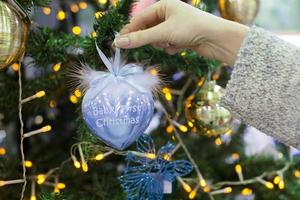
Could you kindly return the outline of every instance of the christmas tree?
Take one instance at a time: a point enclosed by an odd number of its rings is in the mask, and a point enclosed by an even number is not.
[[[145,135],[141,135],[137,141],[125,149],[112,148],[97,137],[89,124],[85,122],[84,111],[81,107],[85,91],[72,82],[69,74],[79,73],[83,68],[82,63],[97,71],[106,71],[105,65],[99,57],[99,48],[107,57],[117,54],[112,44],[117,32],[128,22],[134,10],[142,9],[144,2],[125,0],[87,0],[83,1],[71,0],[58,1],[42,0],[8,0],[0,2],[1,17],[0,24],[0,89],[1,93],[0,102],[0,199],[41,199],[45,200],[66,199],[160,199],[163,194],[163,199],[246,199],[274,199],[287,200],[300,199],[300,160],[295,154],[296,150],[277,142],[270,147],[267,154],[250,154],[245,143],[245,134],[249,134],[249,127],[232,118],[226,109],[219,106],[218,102],[230,77],[231,68],[220,62],[208,60],[189,50],[185,50],[173,56],[166,54],[163,50],[147,46],[121,52],[127,63],[143,63],[149,75],[163,79],[161,88],[155,94],[154,113]],[[221,1],[195,0],[186,2],[200,9],[211,12],[223,9]],[[146,180],[138,187],[138,181],[143,179]]]

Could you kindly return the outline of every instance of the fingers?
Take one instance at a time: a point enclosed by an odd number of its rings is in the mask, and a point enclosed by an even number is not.
[[[140,12],[131,19],[130,23],[125,26],[121,31],[121,35],[123,31],[128,32],[132,32],[136,31],[149,27],[153,26],[163,21],[163,19],[164,13],[159,11],[163,10],[160,8],[161,4],[160,2],[159,2],[152,5]]]
[[[180,48],[173,46],[175,47],[172,46],[165,49],[165,50],[168,54],[173,55],[181,51],[182,48]]]
[[[128,49],[135,48],[149,44],[156,43],[162,43],[167,42],[167,37],[166,30],[168,30],[166,22],[164,22],[148,29],[127,33],[129,34],[122,35],[116,38],[114,42],[117,47],[122,48]]]

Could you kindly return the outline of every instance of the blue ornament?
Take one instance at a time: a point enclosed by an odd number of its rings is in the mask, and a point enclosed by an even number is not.
[[[146,135],[142,135],[137,142],[137,150],[142,153],[149,153],[157,155],[155,159],[151,159],[144,157],[137,156],[131,153],[127,154],[127,165],[123,176],[119,177],[122,186],[127,195],[127,200],[163,200],[163,182],[166,181],[173,182],[177,176],[184,176],[188,174],[193,170],[193,166],[190,162],[185,160],[169,161],[165,156],[170,154],[175,148],[175,145],[169,142],[169,143],[161,148],[160,149],[157,154],[156,153],[155,147],[153,141],[150,136]]]
[[[110,72],[96,71],[86,68],[84,72],[80,72],[80,77],[83,81],[87,82],[88,88],[83,99],[82,108],[83,117],[88,126],[95,135],[108,145],[114,148],[121,150],[127,147],[139,138],[148,126],[152,118],[154,110],[154,102],[152,94],[152,90],[158,82],[158,77],[144,71],[143,68],[134,64],[130,64],[122,65],[120,59],[120,49],[117,49],[114,61],[109,60],[101,51],[97,46],[98,53],[109,71]]]

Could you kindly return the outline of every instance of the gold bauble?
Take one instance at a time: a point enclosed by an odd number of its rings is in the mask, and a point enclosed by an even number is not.
[[[252,24],[257,14],[259,9],[260,1],[258,0],[218,0],[218,5],[221,16],[226,19],[238,22],[244,24]]]
[[[199,91],[187,98],[185,108],[185,114],[188,121],[188,124],[201,133],[207,136],[218,136],[227,132],[231,130],[232,124],[232,117],[229,111],[223,107],[221,107],[218,103],[220,99],[224,94],[224,89],[217,85],[215,81],[210,81],[205,83],[203,87]]]
[[[0,1],[0,69],[3,69],[12,64],[18,61],[23,54],[25,50],[25,45],[29,32],[30,22],[26,14],[16,2],[12,0],[5,1]]]

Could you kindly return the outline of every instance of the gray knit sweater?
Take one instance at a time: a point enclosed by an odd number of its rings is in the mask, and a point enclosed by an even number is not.
[[[221,102],[223,106],[230,110],[234,117],[241,120],[245,123],[254,127],[286,144],[294,147],[300,149],[300,49],[280,39],[271,33],[256,27],[252,27],[243,43],[238,55],[231,78],[227,86],[226,93]]]

